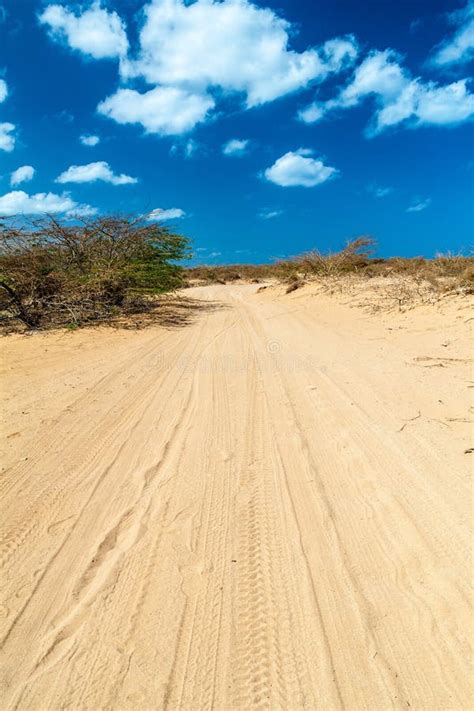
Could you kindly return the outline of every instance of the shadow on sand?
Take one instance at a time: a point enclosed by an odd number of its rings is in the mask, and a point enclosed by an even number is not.
[[[111,326],[119,328],[139,329],[158,325],[170,329],[183,327],[192,324],[201,314],[229,308],[226,304],[215,301],[198,299],[174,294],[163,296],[154,300],[147,301],[110,322]]]

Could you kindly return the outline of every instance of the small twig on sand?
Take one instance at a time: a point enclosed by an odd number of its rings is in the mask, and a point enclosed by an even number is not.
[[[399,432],[403,431],[408,424],[420,418],[421,416],[421,411],[419,411],[417,415],[405,421],[405,422],[402,426],[398,431]]]

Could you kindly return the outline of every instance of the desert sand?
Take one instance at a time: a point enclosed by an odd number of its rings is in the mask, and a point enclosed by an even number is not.
[[[372,312],[343,295],[323,295],[310,286],[285,296],[283,288],[240,284],[192,289],[191,294],[210,303],[188,327],[170,329],[155,327],[137,331],[105,329],[9,336],[2,339],[2,506],[1,709],[231,710],[278,709],[460,710],[473,708],[470,678],[472,627],[470,587],[471,564],[472,370],[470,327],[474,322],[467,298],[451,298],[404,312]]]

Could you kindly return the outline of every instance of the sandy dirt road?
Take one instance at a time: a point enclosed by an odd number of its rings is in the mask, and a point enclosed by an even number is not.
[[[473,708],[469,683],[472,631],[470,604],[471,514],[469,415],[470,369],[466,310],[449,317],[440,313],[375,318],[335,302],[324,307],[309,295],[256,294],[255,285],[197,288],[194,293],[210,304],[190,326],[176,330],[150,329],[138,332],[89,331],[3,339],[4,417],[1,564],[1,709],[253,710],[258,709],[400,709],[453,710]]]

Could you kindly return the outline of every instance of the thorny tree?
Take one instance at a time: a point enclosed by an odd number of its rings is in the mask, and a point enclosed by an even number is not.
[[[182,269],[178,263],[190,255],[188,239],[157,224],[149,224],[139,217],[112,216],[78,220],[73,224],[50,216],[27,224],[14,219],[0,220],[0,311],[7,317],[18,319],[29,328],[71,322],[77,324],[110,318],[123,309],[145,303],[146,297],[176,289],[182,283]]]

